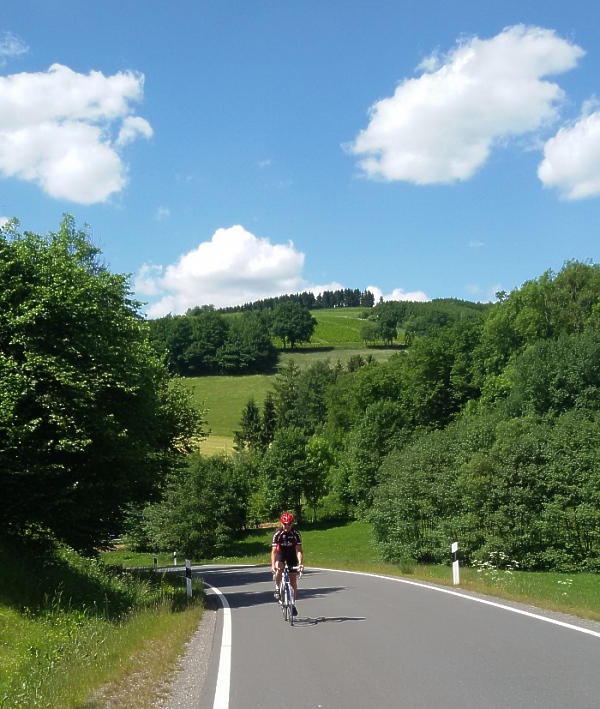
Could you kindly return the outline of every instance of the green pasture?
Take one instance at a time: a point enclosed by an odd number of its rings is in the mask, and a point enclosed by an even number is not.
[[[338,308],[325,310],[312,311],[312,315],[317,319],[317,324],[311,341],[314,346],[328,346],[334,343],[339,346],[352,344],[359,345],[363,344],[360,334],[360,329],[365,320],[359,317],[366,312],[364,308]]]

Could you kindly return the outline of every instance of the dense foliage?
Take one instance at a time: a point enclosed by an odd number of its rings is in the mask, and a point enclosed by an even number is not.
[[[459,541],[465,560],[481,560],[492,555],[528,569],[600,570],[600,487],[599,348],[600,267],[571,261],[557,274],[549,272],[508,295],[504,294],[484,320],[464,365],[469,393],[453,422],[414,435],[411,441],[389,453],[379,472],[379,481],[370,515],[387,558],[412,557],[421,560],[446,560],[451,541]]]
[[[167,316],[149,321],[151,340],[157,350],[165,356],[171,371],[182,376],[198,376],[220,374],[250,374],[270,371],[277,361],[277,351],[272,341],[268,313],[247,312],[230,319],[210,309],[198,309],[183,316]]]
[[[568,262],[559,273],[548,272],[509,294],[499,292],[496,304],[487,306],[447,300],[427,304],[381,303],[368,315],[374,325],[383,320],[410,333],[409,346],[382,364],[356,357],[344,366],[322,361],[303,370],[289,364],[279,375],[269,404],[275,413],[268,437],[263,430],[266,413],[250,401],[236,433],[237,458],[255,469],[249,510],[252,517],[266,518],[285,508],[322,514],[360,517],[371,520],[385,558],[394,560],[447,561],[452,541],[459,541],[463,560],[475,562],[491,558],[532,570],[600,570],[600,267],[590,263]]]
[[[84,231],[77,230],[71,217],[66,216],[58,232],[44,237],[31,233],[20,234],[15,219],[0,229],[0,426],[0,484],[3,506],[0,522],[1,535],[22,535],[33,529],[45,530],[78,549],[89,550],[106,542],[118,528],[125,505],[142,503],[154,496],[166,474],[182,459],[193,438],[201,434],[201,415],[191,407],[183,390],[176,386],[148,340],[148,331],[137,302],[132,300],[127,277],[110,273]]]
[[[161,502],[149,505],[141,512],[133,511],[130,538],[136,548],[156,550],[175,550],[191,558],[209,558],[225,551],[233,533],[245,524],[249,491],[249,484],[242,466],[236,466],[224,456],[203,457],[195,453],[188,458],[188,465],[169,479]]]

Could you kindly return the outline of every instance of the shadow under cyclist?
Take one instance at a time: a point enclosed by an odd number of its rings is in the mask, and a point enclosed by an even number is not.
[[[279,591],[283,570],[286,565],[289,570],[294,605],[293,614],[299,614],[296,607],[297,589],[297,570],[303,572],[303,555],[301,534],[294,525],[294,515],[290,513],[283,513],[280,517],[281,527],[276,530],[273,536],[271,551],[271,570],[275,578],[275,599],[279,600],[280,596]]]

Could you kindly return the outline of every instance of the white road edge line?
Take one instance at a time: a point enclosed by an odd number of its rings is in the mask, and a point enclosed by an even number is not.
[[[232,636],[231,609],[225,596],[219,589],[205,582],[204,585],[212,590],[218,597],[223,607],[223,625],[219,665],[213,709],[228,709],[229,705],[231,666]]]
[[[400,578],[378,574],[352,571],[313,567],[309,567],[317,570],[328,571],[338,571],[342,573],[368,576],[402,583],[444,593],[498,608],[556,625],[600,638],[600,632],[530,612],[495,602],[469,595],[449,589]]]

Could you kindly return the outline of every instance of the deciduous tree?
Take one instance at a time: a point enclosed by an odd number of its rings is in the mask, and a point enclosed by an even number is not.
[[[173,383],[163,362],[149,342],[147,325],[131,295],[128,277],[109,273],[85,231],[76,229],[73,217],[65,216],[58,232],[44,237],[31,233],[20,234],[16,220],[0,229],[0,403],[0,485],[3,509],[0,519],[0,532],[18,534],[32,526],[49,531],[79,549],[90,550],[106,541],[118,528],[126,504],[141,503],[153,497],[165,476],[201,434],[202,415],[193,408],[183,390]]]

